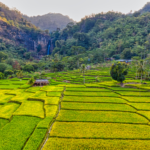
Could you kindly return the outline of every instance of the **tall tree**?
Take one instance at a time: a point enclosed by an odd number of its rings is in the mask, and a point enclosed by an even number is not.
[[[128,73],[128,69],[129,69],[127,64],[126,63],[116,62],[118,63],[114,63],[111,67],[111,69],[110,73],[113,79],[121,83],[121,86],[123,86],[123,82],[125,79],[125,75],[129,74]]]

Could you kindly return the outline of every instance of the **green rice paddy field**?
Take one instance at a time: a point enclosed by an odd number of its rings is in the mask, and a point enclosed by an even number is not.
[[[150,89],[144,87],[149,87],[149,82],[146,86],[140,85],[140,84],[122,88],[113,81],[96,82],[83,84],[60,83],[42,87],[30,87],[26,84],[27,80],[19,80],[1,80],[0,83],[0,150],[36,150],[40,149],[45,150],[100,150],[98,149],[107,150],[136,150],[134,149],[146,150],[150,149]],[[69,78],[76,79],[75,77]]]

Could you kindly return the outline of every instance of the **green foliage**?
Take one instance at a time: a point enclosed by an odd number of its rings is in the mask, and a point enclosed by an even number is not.
[[[5,70],[4,72],[5,76],[12,75],[14,72],[11,70]]]
[[[91,97],[86,97],[82,98],[84,97],[72,96],[64,96],[63,101],[70,102],[84,102],[99,103],[103,103],[101,102],[110,103],[126,103],[126,101],[120,98],[112,97],[93,97],[95,98]]]
[[[112,65],[110,73],[113,79],[117,81],[122,83],[125,79],[125,75],[129,74],[128,73],[128,67],[126,63],[122,63],[118,62],[119,63],[116,63]]]
[[[34,67],[31,65],[25,65],[23,69],[25,71],[29,72],[34,71]]]
[[[20,105],[15,103],[9,103],[11,104],[8,103],[6,104],[2,107],[1,106],[0,114],[0,118],[10,119],[12,117],[13,113],[14,112],[15,112]]]
[[[39,101],[27,101],[23,103],[22,103],[20,107],[17,109],[13,115],[26,115],[35,117],[35,116],[40,118],[44,118],[44,116],[43,103]]]
[[[30,138],[27,142],[24,148],[22,149],[25,150],[37,150],[44,139],[47,131],[47,129],[38,129],[36,128]]]
[[[9,122],[8,120],[4,119],[0,119],[0,129]]]
[[[150,144],[149,140],[129,140],[112,139],[108,140],[110,139],[105,140],[103,139],[80,139],[70,138],[72,139],[66,138],[60,138],[62,139],[55,137],[50,137],[47,142],[44,146],[43,150],[49,150],[47,149],[51,148],[51,150],[57,150],[64,149],[75,150],[79,149],[82,150],[86,150],[90,148],[91,149],[98,150],[102,148],[103,146],[103,149],[119,149],[117,150],[126,149],[136,149],[138,147],[139,149],[146,150],[150,148]]]
[[[82,64],[81,67],[81,72],[83,73],[83,77],[86,69],[86,68],[85,64]]]
[[[24,144],[30,136],[34,130],[34,129],[38,123],[41,119],[40,118],[24,116],[13,116],[13,117],[10,123],[6,124],[1,130],[0,139],[0,150],[17,149],[19,149],[18,150],[23,148]]]
[[[7,59],[8,56],[3,52],[0,52],[0,62],[1,62],[6,59]]]
[[[0,79],[4,79],[4,75],[1,71],[0,74]]]
[[[0,72],[4,73],[5,69],[6,71],[7,65],[5,63],[0,63]]]
[[[103,103],[82,103],[66,102],[62,102],[62,109],[77,110],[96,110],[94,111],[99,110],[109,110],[116,111],[114,110],[118,111],[116,110],[121,111],[130,111],[135,112],[136,110],[131,107],[127,105],[121,104],[105,103],[107,104]]]
[[[148,139],[150,135],[150,130],[149,126],[145,125],[128,124],[124,124],[106,123],[93,123],[71,122],[56,122],[53,127],[51,132],[51,136],[65,137],[76,138],[76,137],[81,138],[102,138],[116,138],[133,139],[137,139],[141,138]],[[115,130],[116,132],[113,131]],[[72,132],[73,131],[75,132]]]
[[[33,85],[35,81],[34,78],[30,78],[28,82],[29,85]]]
[[[112,97],[119,97],[119,95],[115,93],[111,92],[101,92],[103,91],[99,92],[78,92],[72,91],[74,92],[69,91],[65,91],[64,94],[66,96],[82,96],[97,97],[104,97],[102,96],[107,97],[105,96]]]
[[[141,116],[135,113],[123,112],[116,112],[112,111],[108,112],[104,111],[82,111],[66,110],[61,110],[58,117],[57,116],[57,121],[71,122],[75,121],[84,122],[104,122],[123,123],[147,123],[148,121],[148,120]]]

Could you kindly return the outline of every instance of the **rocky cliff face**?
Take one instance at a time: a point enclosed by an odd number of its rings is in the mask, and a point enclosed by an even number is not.
[[[37,49],[38,45],[41,45],[41,51],[38,53],[41,55],[45,55],[47,52],[47,48],[48,44],[51,39],[50,40],[50,36],[46,35],[47,34],[36,33],[33,31],[29,31],[31,32],[21,29],[19,29],[6,23],[6,22],[0,20],[0,38],[4,40],[5,42],[10,43],[16,45],[22,45],[26,48],[27,48],[28,51],[32,51],[37,52]]]

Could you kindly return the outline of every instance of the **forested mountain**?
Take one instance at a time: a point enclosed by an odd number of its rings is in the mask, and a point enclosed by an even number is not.
[[[141,58],[145,58],[150,55],[150,20],[149,3],[146,4],[142,9],[131,14],[124,14],[116,12],[110,12],[87,16],[79,22],[75,24],[72,22],[68,23],[66,27],[62,30],[58,30],[54,31],[49,34],[48,30],[44,31],[40,30],[34,25],[25,19],[19,11],[15,10],[11,10],[6,6],[0,2],[0,55],[5,53],[0,61],[5,63],[6,56],[10,59],[11,58],[17,60],[21,62],[20,64],[24,65],[30,61],[30,63],[36,62],[41,69],[47,69],[52,68],[52,70],[57,71],[78,68],[83,64],[89,64],[93,63],[95,64],[106,61],[112,57],[116,59],[130,59],[135,56],[137,56]],[[43,56],[47,54],[51,54],[48,56]],[[38,58],[39,60],[35,59]]]
[[[77,68],[79,63],[74,63],[79,61],[82,63],[96,63],[105,61],[107,57],[108,58],[112,57],[116,59],[122,58],[125,59],[130,59],[134,56],[138,56],[144,59],[150,52],[150,12],[142,13],[138,11],[134,13],[125,15],[121,13],[113,12],[102,13],[94,15],[88,16],[82,19],[83,20],[75,25],[70,24],[62,31],[53,33],[52,37],[53,39],[53,43],[55,43],[55,47],[53,51],[53,55],[58,54],[62,55],[64,57],[63,59],[67,58],[69,55],[69,59],[66,59],[68,63],[70,68]],[[144,8],[150,4],[148,3]]]
[[[67,16],[65,16],[59,13],[48,13],[48,14],[40,16],[37,16],[29,17],[25,15],[22,16],[25,18],[36,26],[43,30],[49,30],[49,32],[55,31],[58,29],[56,28],[63,29],[64,29],[68,23],[73,22],[75,23],[75,21],[74,21]]]

